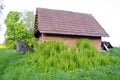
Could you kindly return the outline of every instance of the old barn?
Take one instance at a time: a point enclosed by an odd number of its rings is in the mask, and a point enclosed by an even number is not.
[[[56,10],[40,8],[37,8],[36,11],[35,21],[34,34],[36,38],[39,38],[39,43],[45,42],[49,40],[57,40],[65,42],[63,43],[70,45],[68,46],[72,46],[76,45],[78,39],[85,38],[86,38],[90,39],[93,45],[99,50],[101,49],[101,37],[108,37],[109,35],[107,33],[96,20],[91,14],[80,13],[68,11],[60,10]]]

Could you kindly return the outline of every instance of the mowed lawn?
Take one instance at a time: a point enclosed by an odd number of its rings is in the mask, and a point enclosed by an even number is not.
[[[117,57],[118,58],[118,62],[116,64],[112,64],[105,66],[98,66],[91,69],[79,68],[81,69],[70,70],[66,71],[62,70],[55,71],[53,67],[53,70],[51,67],[50,71],[42,72],[39,71],[38,68],[39,70],[39,65],[35,65],[38,63],[33,62],[31,62],[35,60],[30,61],[31,59],[35,59],[36,62],[39,57],[33,56],[34,55],[40,56],[37,54],[17,54],[15,50],[0,49],[0,80],[120,80],[120,48],[115,48],[111,50],[108,55]],[[38,69],[36,69],[37,67]]]

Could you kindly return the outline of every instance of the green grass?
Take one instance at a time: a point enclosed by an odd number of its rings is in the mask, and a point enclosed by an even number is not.
[[[35,44],[35,50],[37,50],[35,53],[31,54],[17,54],[15,50],[10,50],[4,49],[0,50],[0,80],[120,80],[120,48],[115,48],[111,50],[108,52],[100,52],[98,51],[92,46],[90,41],[85,39],[86,40],[79,40],[78,42],[77,51],[75,47],[69,49],[67,45],[63,44],[62,42],[52,41],[47,42],[40,45]]]

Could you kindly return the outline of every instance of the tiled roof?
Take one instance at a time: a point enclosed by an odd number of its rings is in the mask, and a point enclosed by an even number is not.
[[[37,8],[36,14],[38,19],[38,28],[41,34],[42,33],[58,34],[68,35],[72,35],[87,36],[96,36],[107,37],[109,36],[106,32],[95,19],[91,14],[87,14],[74,12],[68,11],[59,10],[45,9],[41,8]]]

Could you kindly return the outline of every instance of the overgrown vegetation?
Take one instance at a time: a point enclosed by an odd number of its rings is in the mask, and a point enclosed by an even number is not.
[[[43,80],[110,80],[119,80],[120,78],[120,48],[115,48],[113,49],[109,52],[100,52],[95,49],[91,44],[89,40],[83,39],[85,40],[79,40],[78,43],[77,50],[75,47],[69,48],[68,47],[68,46],[61,42],[53,41],[51,41],[37,45],[37,42],[35,46],[36,52],[32,54],[26,54],[24,55],[16,54],[14,50],[0,50],[0,80]]]
[[[21,41],[25,42],[30,46],[32,46],[31,40],[33,36],[33,30],[32,32],[33,28],[33,24],[32,26],[33,23],[34,25],[34,17],[31,16],[34,16],[34,13],[32,12],[29,13],[28,11],[29,14],[25,14],[29,16],[25,17],[24,16],[22,20],[22,13],[20,12],[14,11],[10,11],[7,16],[5,20],[6,28],[7,26],[6,34],[6,38],[5,43],[7,47],[7,48],[12,49],[14,49],[16,46],[16,39],[23,40]],[[29,30],[28,27],[29,25],[27,25],[27,23],[32,23],[30,25],[32,25],[31,27],[29,27]],[[30,16],[31,14],[30,21],[28,17]]]
[[[32,63],[36,65],[39,65],[39,69],[38,67],[35,68],[38,68],[37,71],[39,70],[43,72],[48,72],[50,67],[55,69],[56,70],[66,70],[64,71],[76,69],[85,68],[91,69],[98,66],[105,66],[114,64],[118,63],[118,61],[117,57],[112,57],[106,53],[102,53],[97,51],[96,48],[93,47],[89,40],[85,39],[83,40],[79,40],[78,45],[78,52],[74,47],[70,49],[68,49],[67,45],[63,44],[65,43],[54,41],[50,41],[46,43],[41,44],[37,46],[37,51],[35,56],[34,54],[35,58],[33,57],[31,58],[31,62],[29,63]]]

